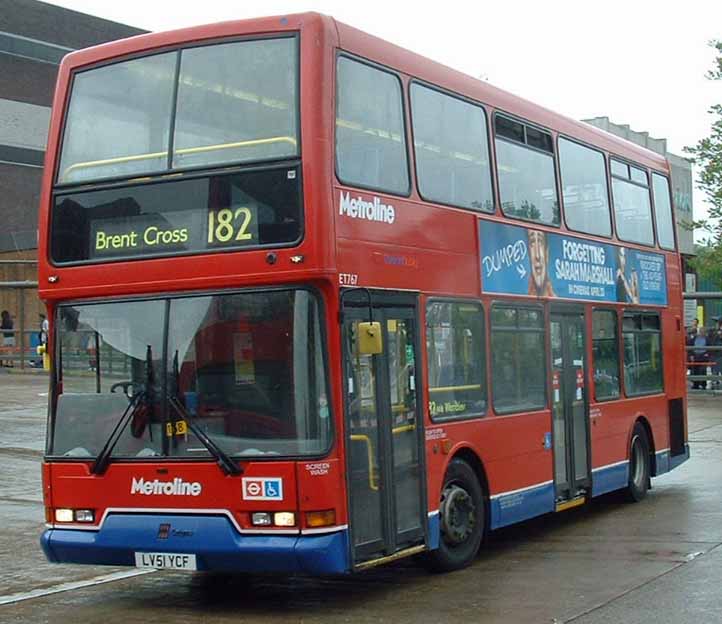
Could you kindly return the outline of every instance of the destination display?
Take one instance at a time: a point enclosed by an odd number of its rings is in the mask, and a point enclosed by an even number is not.
[[[482,291],[492,293],[528,295],[574,299],[623,302],[656,305],[667,305],[667,291],[665,257],[660,254],[570,236],[487,221],[479,221]]]
[[[59,263],[90,261],[95,262],[114,259],[195,253],[210,251],[292,243],[300,239],[302,228],[301,198],[296,167],[159,182],[125,187],[58,195],[55,199],[52,222],[51,247],[54,260]]]

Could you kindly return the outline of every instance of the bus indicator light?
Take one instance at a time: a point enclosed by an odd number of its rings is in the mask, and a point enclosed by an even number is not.
[[[321,527],[332,526],[336,524],[336,517],[334,509],[305,512],[306,525],[310,528],[317,528]]]

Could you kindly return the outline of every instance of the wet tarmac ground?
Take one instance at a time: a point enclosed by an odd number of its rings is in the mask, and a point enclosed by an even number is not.
[[[626,623],[722,623],[722,397],[696,397],[690,400],[689,425],[692,458],[678,469],[653,481],[653,488],[644,502],[629,505],[614,496],[603,497],[585,508],[548,516],[494,533],[470,569],[446,575],[429,574],[418,560],[409,560],[349,577],[325,578],[262,576],[228,576],[163,572],[141,573],[135,569],[52,565],[46,562],[37,542],[44,525],[39,470],[45,434],[47,378],[42,375],[17,375],[0,371],[0,623],[79,622],[165,624],[244,622],[265,623],[290,622],[383,622]]]

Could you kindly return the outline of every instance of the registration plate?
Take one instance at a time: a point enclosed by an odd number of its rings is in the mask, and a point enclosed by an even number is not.
[[[143,568],[165,569],[188,570],[197,570],[196,554],[183,554],[150,552],[135,552],[135,561],[136,567]]]

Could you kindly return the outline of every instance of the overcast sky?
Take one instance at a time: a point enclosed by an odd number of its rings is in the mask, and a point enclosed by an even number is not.
[[[403,2],[365,0],[353,2],[270,0],[204,0],[200,2],[160,0],[54,0],[50,3],[153,31],[213,22],[312,10],[331,15],[342,21],[510,91],[575,119],[607,115],[614,123],[627,124],[654,137],[668,139],[668,150],[683,155],[683,146],[692,145],[709,133],[711,118],[706,112],[713,103],[722,103],[722,82],[705,80],[704,73],[711,68],[715,52],[706,43],[712,39],[722,39],[722,0],[691,0],[671,2],[666,0],[540,1],[461,2],[456,0]],[[695,190],[695,213],[702,207],[702,193]]]

